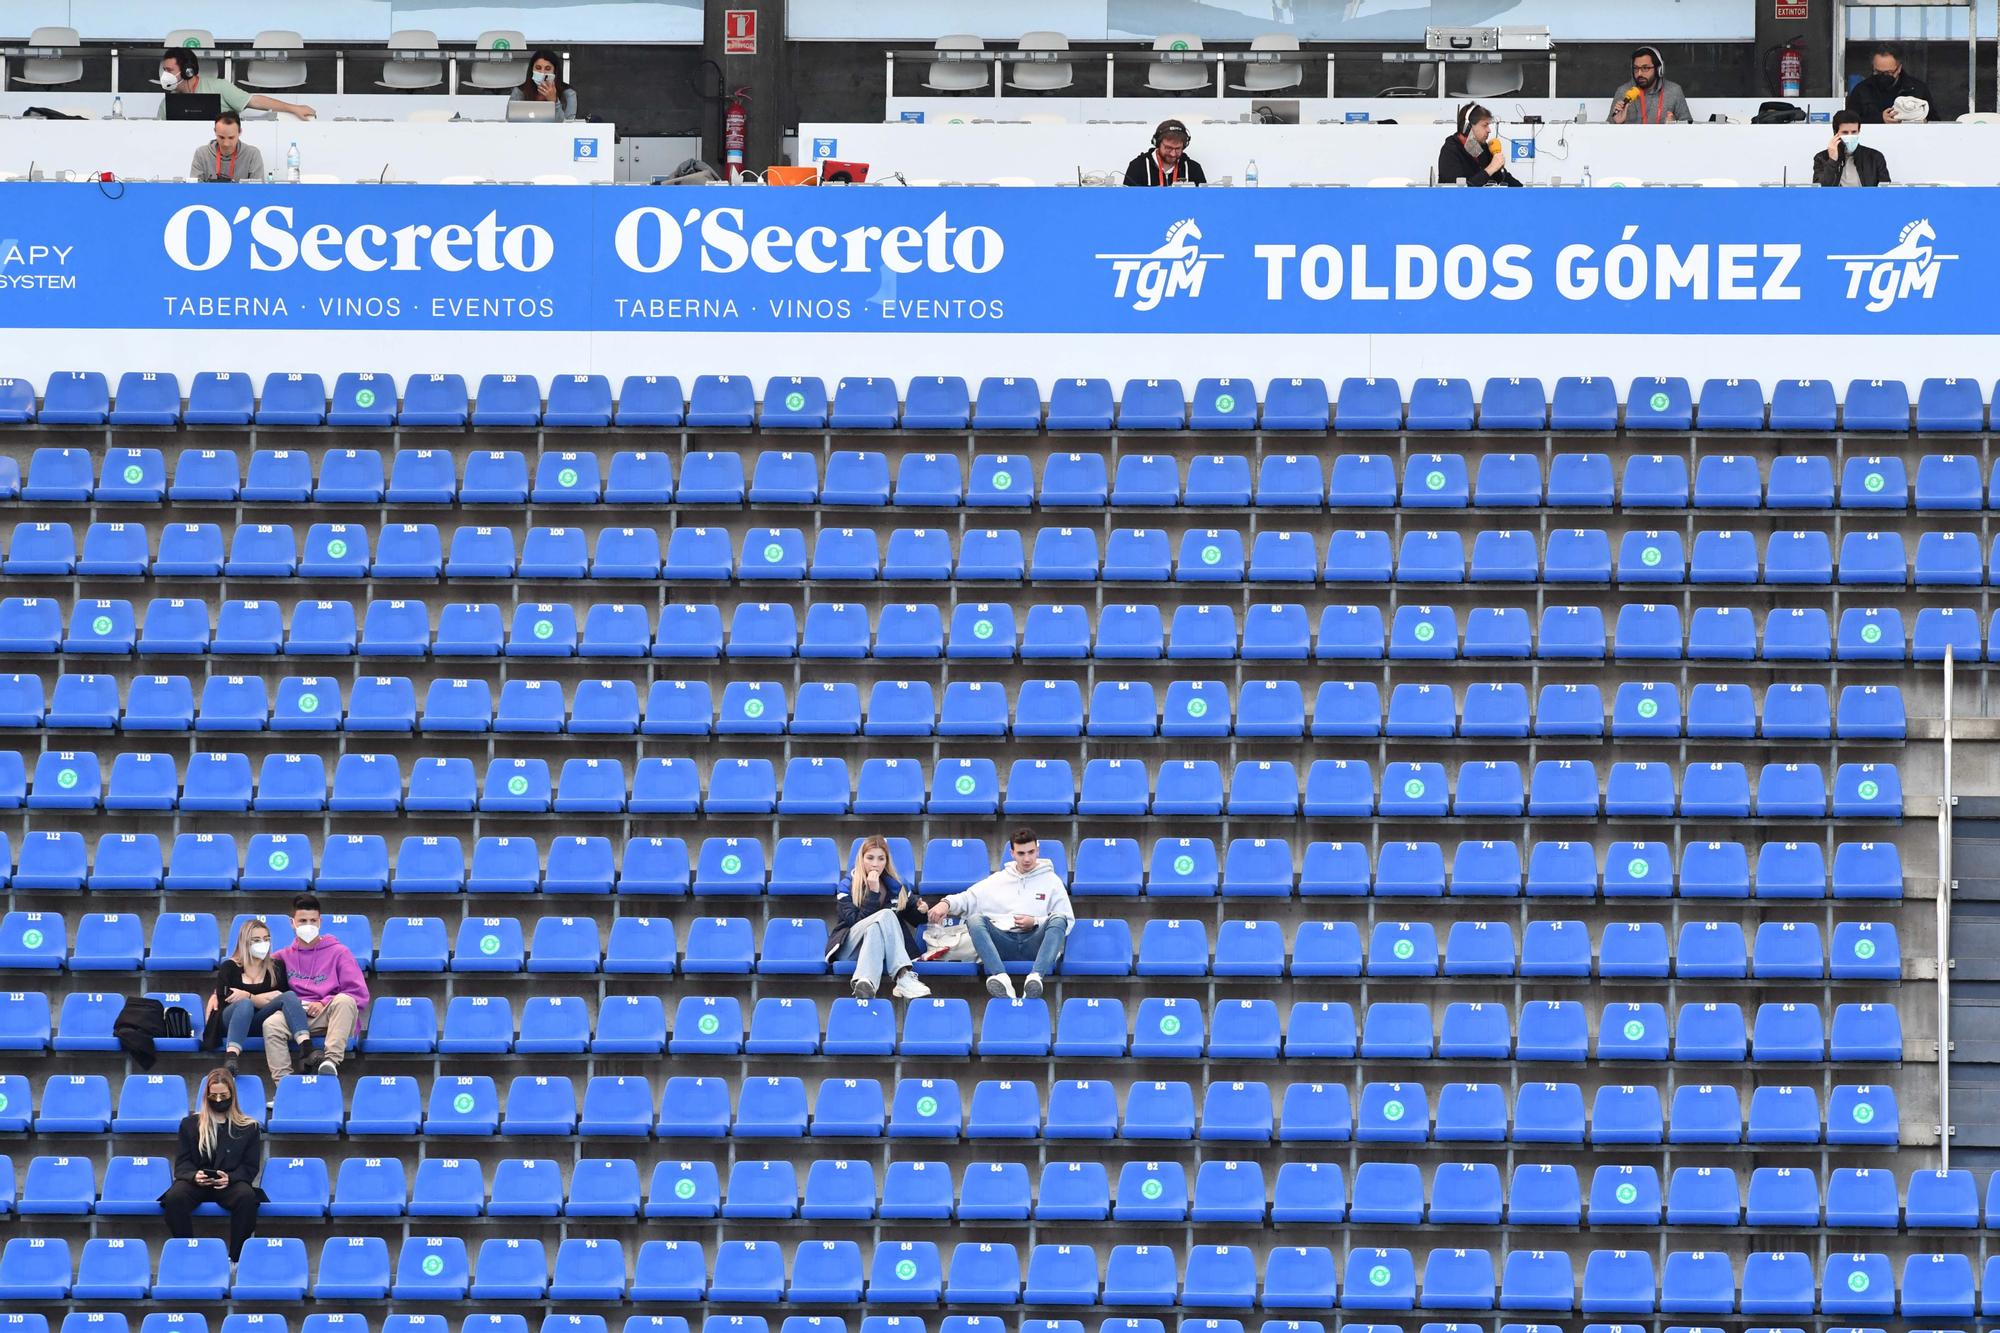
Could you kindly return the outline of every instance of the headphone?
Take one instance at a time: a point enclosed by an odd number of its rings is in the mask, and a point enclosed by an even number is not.
[[[1151,147],[1157,150],[1164,138],[1177,137],[1182,140],[1184,148],[1191,140],[1191,136],[1183,122],[1171,118],[1160,122],[1152,136]]]
[[[1634,49],[1633,56],[1648,55],[1652,58],[1655,64],[1655,78],[1663,78],[1665,70],[1664,60],[1657,48],[1649,45],[1643,45]]]
[[[175,58],[183,78],[197,77],[199,73],[199,60],[193,51],[175,48],[168,50],[166,54]]]
[[[1460,136],[1469,135],[1470,125],[1482,117],[1490,117],[1491,113],[1477,102],[1468,102],[1459,109],[1457,117],[1457,131]]]

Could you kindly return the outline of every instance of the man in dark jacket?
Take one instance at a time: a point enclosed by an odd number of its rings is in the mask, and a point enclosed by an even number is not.
[[[1860,81],[1848,95],[1846,106],[1848,110],[1858,114],[1863,124],[1899,123],[1894,103],[1901,97],[1913,97],[1932,105],[1931,93],[1926,83],[1910,75],[1903,64],[1901,47],[1893,43],[1881,43],[1874,47],[1871,59],[1873,73]]]
[[[1149,150],[1138,155],[1129,163],[1123,183],[1127,186],[1171,186],[1184,183],[1198,185],[1206,185],[1205,172],[1199,163],[1185,154],[1190,135],[1184,123],[1177,119],[1166,119],[1156,129]]]
[[[1827,148],[1816,155],[1812,165],[1815,185],[1832,187],[1849,186],[1872,187],[1891,182],[1885,156],[1877,150],[1860,144],[1861,117],[1853,110],[1842,110],[1833,116],[1833,136]]]
[[[1476,103],[1467,103],[1458,110],[1456,131],[1446,139],[1439,152],[1436,183],[1442,186],[1461,182],[1468,186],[1519,186],[1523,184],[1506,169],[1501,140],[1493,134],[1493,117],[1488,109]]]

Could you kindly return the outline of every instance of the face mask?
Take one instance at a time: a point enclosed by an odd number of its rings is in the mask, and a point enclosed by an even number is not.
[[[298,942],[309,945],[317,939],[321,931],[317,924],[300,924],[295,929],[295,936]]]
[[[547,85],[553,78],[552,72],[546,71],[536,71],[533,75],[534,82],[538,85]]]
[[[1871,75],[1871,82],[1876,88],[1887,91],[1894,88],[1898,81],[1898,74],[1878,72]]]
[[[159,73],[158,81],[162,89],[166,91],[172,91],[177,87],[180,81],[180,77],[175,71],[163,68]]]
[[[210,1095],[209,1105],[218,1111],[227,1109],[230,1105],[232,1099],[226,1094]]]
[[[271,945],[269,940],[259,940],[249,945],[249,952],[254,959],[265,959],[271,951]]]
[[[1850,153],[1857,149],[1860,143],[1860,135],[1853,133],[1848,133],[1840,136],[1843,147]]]

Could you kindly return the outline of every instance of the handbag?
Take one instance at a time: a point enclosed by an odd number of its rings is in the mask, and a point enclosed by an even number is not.
[[[969,930],[962,924],[943,925],[934,924],[925,926],[921,940],[925,946],[924,961],[970,962],[976,959],[977,955],[970,941]]]

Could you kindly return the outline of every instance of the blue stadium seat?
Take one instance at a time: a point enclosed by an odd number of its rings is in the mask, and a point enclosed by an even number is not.
[[[133,651],[137,635],[137,628],[132,605],[128,601],[95,599],[77,602],[73,607],[69,629],[61,644],[63,652],[102,655],[124,655]]]
[[[1834,484],[1831,459],[1816,455],[1784,455],[1771,461],[1765,504],[1772,509],[1828,509],[1832,507]]]

